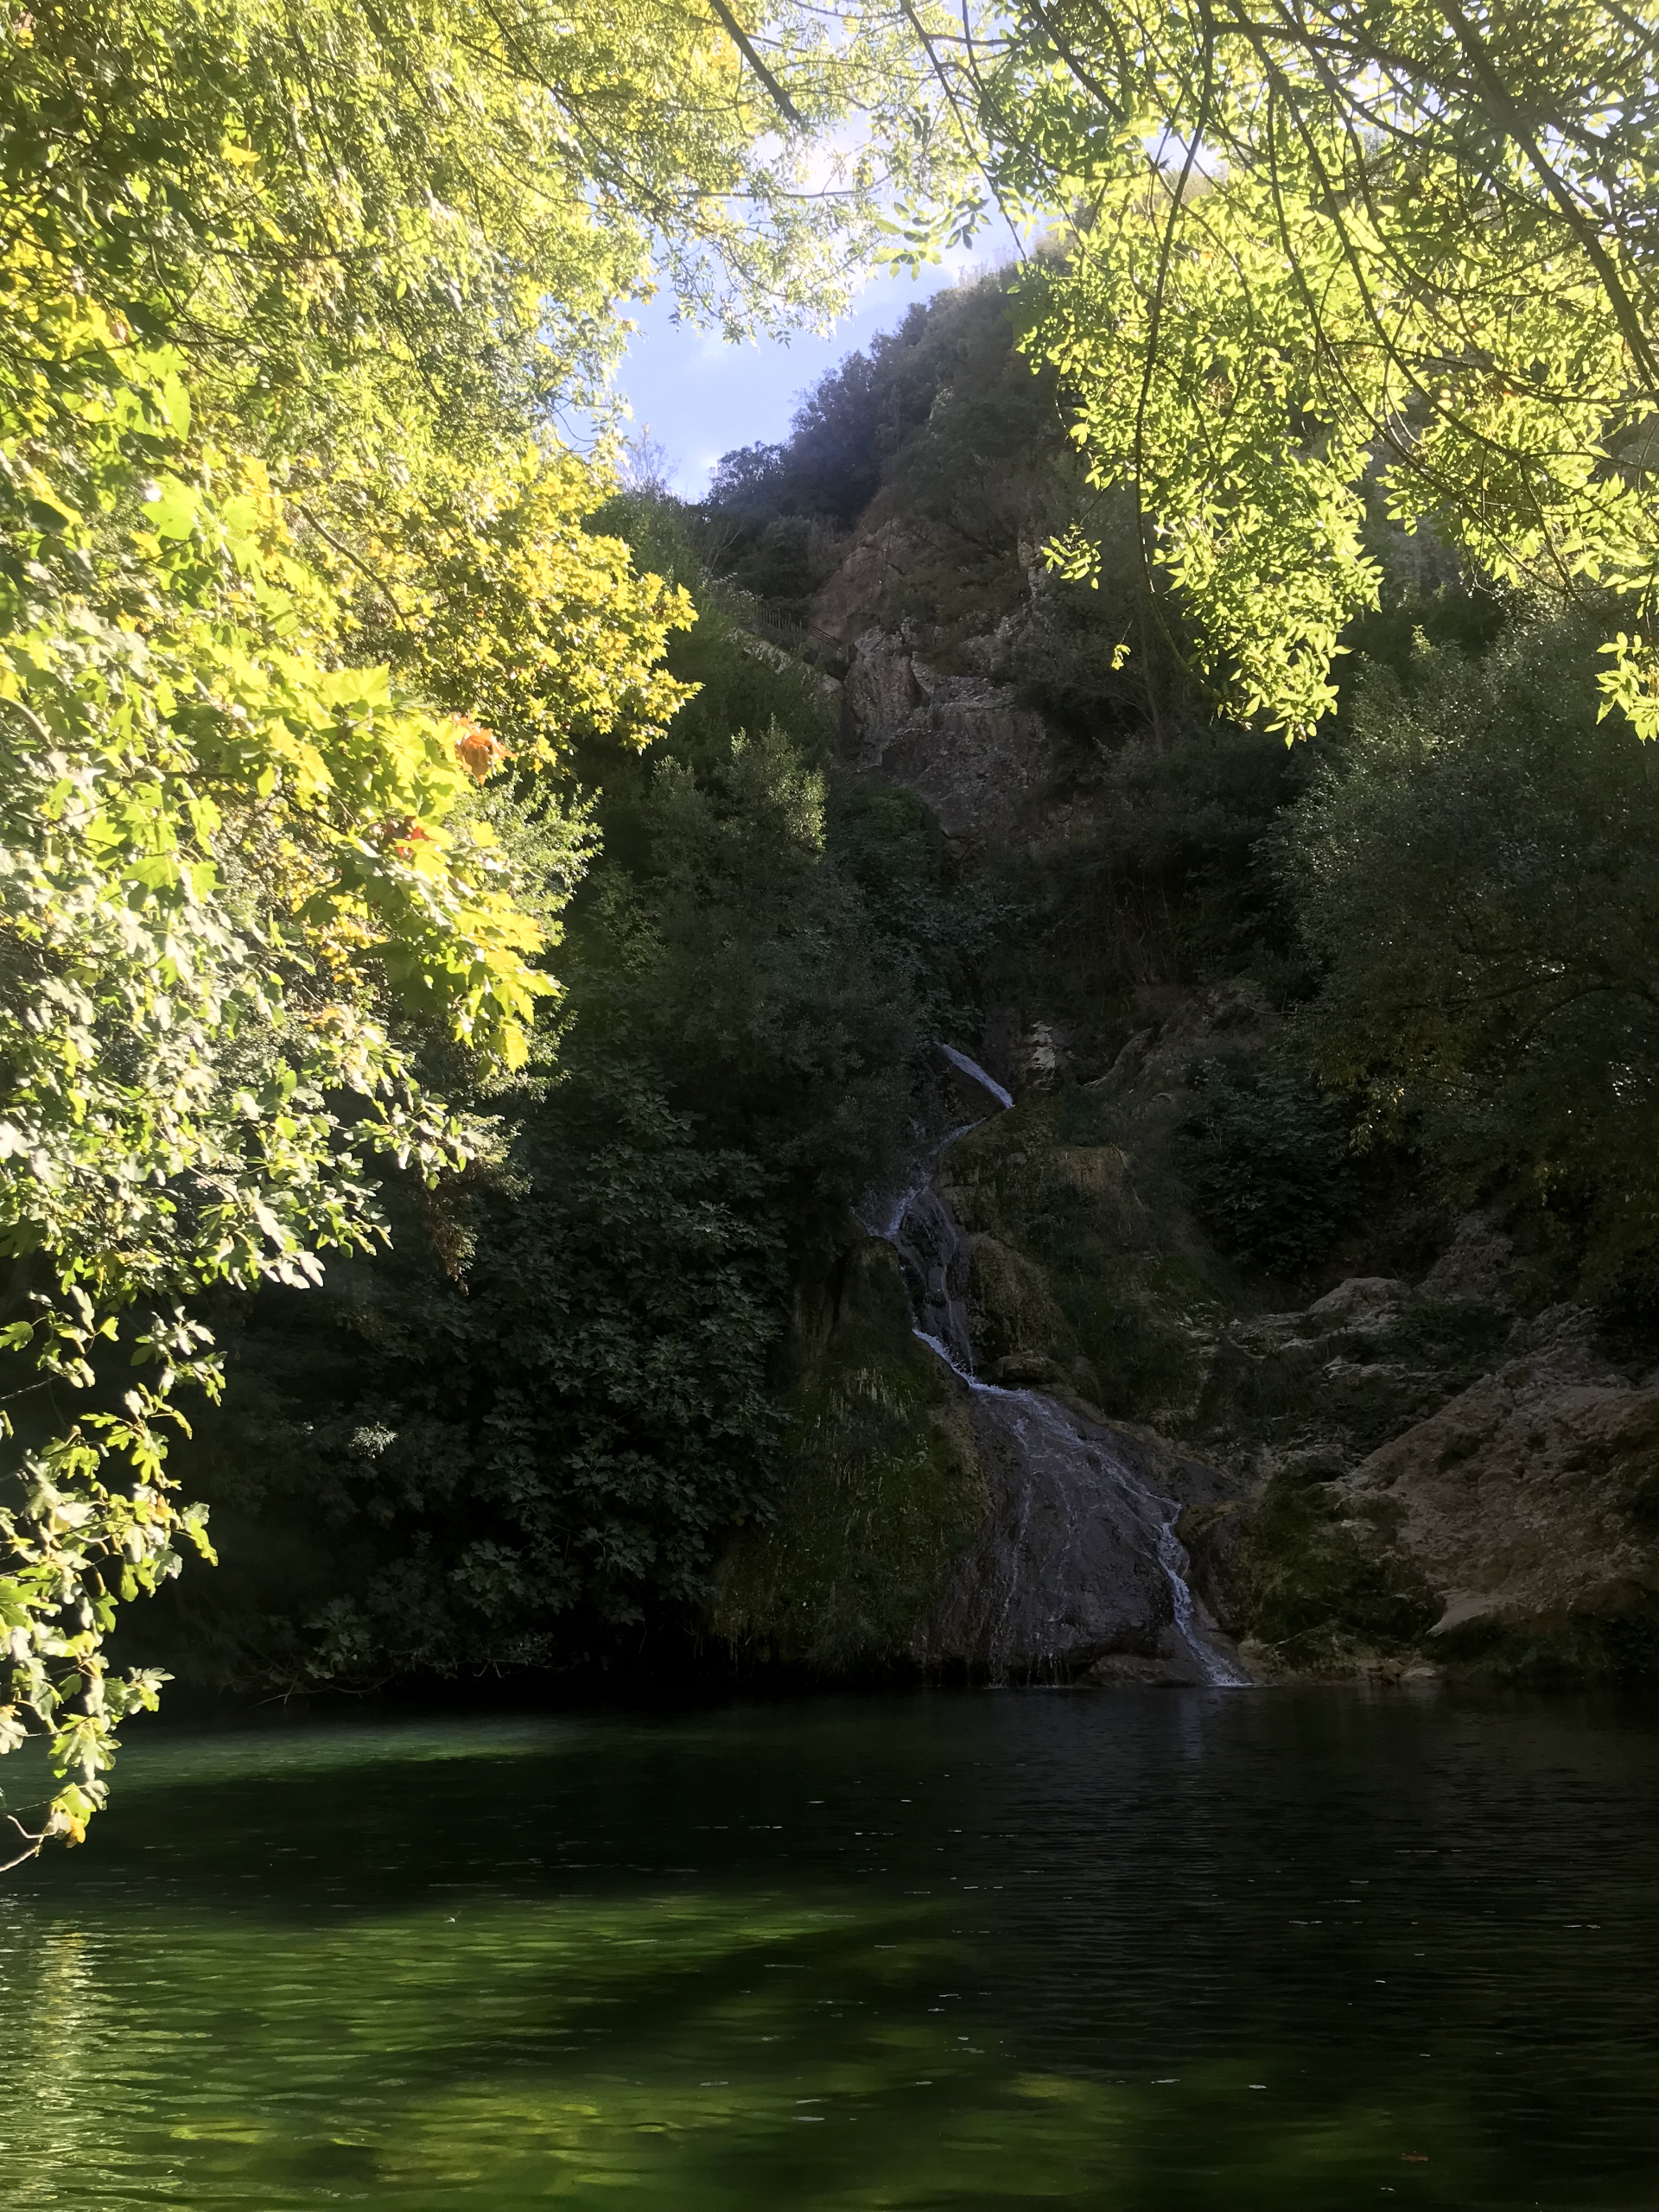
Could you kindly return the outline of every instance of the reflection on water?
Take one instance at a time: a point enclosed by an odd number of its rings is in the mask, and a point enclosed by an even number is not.
[[[1383,2200],[1464,2211],[1659,2205],[1655,1726],[1639,1707],[1594,1702],[1183,1692],[830,1700],[677,1719],[310,1727],[190,1738],[135,1730],[115,1807],[88,1842],[0,1891],[0,2202],[9,2208],[265,2212],[351,2202],[392,2212],[645,2206],[708,2212],[1020,2207],[1343,2212]]]

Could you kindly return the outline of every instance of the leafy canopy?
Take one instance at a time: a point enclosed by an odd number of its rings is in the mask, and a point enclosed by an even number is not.
[[[10,1650],[0,1750],[44,1727],[64,1786],[39,1832],[79,1836],[99,1801],[121,1713],[155,1701],[154,1672],[109,1677],[102,1644],[118,1603],[176,1572],[181,1542],[207,1548],[204,1515],[180,1504],[165,1465],[178,1382],[218,1389],[215,1355],[185,1301],[207,1285],[315,1279],[321,1249],[363,1248],[381,1232],[369,1166],[386,1154],[433,1175],[478,1150],[484,1130],[423,1090],[420,1052],[445,1042],[489,1075],[522,1064],[537,1004],[555,990],[474,784],[500,766],[556,777],[575,743],[619,734],[644,744],[687,695],[658,663],[690,602],[583,526],[610,482],[559,440],[558,409],[592,397],[619,337],[613,308],[668,268],[692,313],[728,323],[822,313],[880,176],[867,155],[805,190],[817,126],[883,87],[880,23],[851,41],[787,10],[765,58],[733,16],[654,0],[554,16],[505,0],[480,9],[115,2],[0,15],[0,858],[6,893],[0,925],[0,1250],[13,1259],[0,1341],[14,1462],[0,1477],[0,1618]],[[919,176],[933,156],[919,118],[898,157]],[[573,877],[585,838],[575,812],[554,837]]]
[[[1205,671],[1236,712],[1300,735],[1334,703],[1331,670],[1344,624],[1376,599],[1380,571],[1366,543],[1372,505],[1408,532],[1430,526],[1488,577],[1571,601],[1610,592],[1630,607],[1605,647],[1602,702],[1659,734],[1659,264],[1653,219],[1659,12],[1610,0],[1395,0],[1362,8],[1299,0],[1262,10],[1236,1],[1027,0],[925,35],[938,76],[1002,207],[1017,220],[1060,213],[1065,252],[1040,255],[1027,273],[1033,353],[1055,365],[1077,404],[1076,432],[1099,482],[1129,485],[1143,506],[1147,550],[1198,621]],[[969,202],[903,226],[889,251],[900,258],[929,253],[949,225],[978,219]],[[1093,550],[1080,534],[1056,544],[1050,557],[1075,575],[1090,573]]]
[[[1421,642],[1400,671],[1366,665],[1354,690],[1351,727],[1269,848],[1320,982],[1294,1027],[1320,1087],[1352,1100],[1364,1134],[1416,1147],[1450,1202],[1495,1204],[1526,1227],[1558,1286],[1591,1295],[1651,1302],[1659,1286],[1659,1191],[1652,1139],[1659,1076],[1651,950],[1659,925],[1659,758],[1622,723],[1594,719],[1594,627],[1581,619],[1518,626],[1479,658]]]

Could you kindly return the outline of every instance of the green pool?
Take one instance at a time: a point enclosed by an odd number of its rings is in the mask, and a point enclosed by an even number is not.
[[[659,2207],[693,2212],[829,2212],[829,2208],[1100,2208],[1100,2212],[1341,2212],[1387,2201],[1466,2211],[1659,2205],[1659,1710],[1618,1701],[1326,1692],[938,1694],[746,1706],[672,1719],[359,1720],[197,1733],[135,1726],[114,1806],[86,1845],[0,1884],[0,2206],[93,2212],[160,2206],[244,2212],[356,2204],[391,2212]]]

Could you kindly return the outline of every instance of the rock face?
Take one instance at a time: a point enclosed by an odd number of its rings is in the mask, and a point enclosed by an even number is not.
[[[1174,1523],[1179,1509],[1171,1488],[1154,1479],[1145,1451],[1068,1400],[1035,1386],[1061,1379],[1038,1353],[997,1350],[976,1325],[990,1314],[1020,1317],[1014,1336],[1033,1343],[1063,1321],[1038,1268],[986,1236],[969,1241],[933,1177],[905,1195],[884,1230],[905,1273],[915,1329],[965,1392],[977,1458],[986,1480],[987,1511],[911,1641],[910,1656],[927,1672],[955,1671],[992,1681],[1070,1681],[1101,1666],[1133,1668],[1138,1679],[1216,1684],[1248,1679],[1193,1599]]]
[[[1586,1310],[1556,1306],[1529,1320],[1506,1313],[1493,1268],[1498,1239],[1478,1220],[1418,1286],[1377,1277],[1350,1280],[1300,1314],[1263,1317],[1227,1332],[1206,1395],[1207,1447],[1225,1452],[1253,1439],[1261,1475],[1251,1510],[1231,1520],[1183,1520],[1198,1581],[1258,1669],[1294,1674],[1440,1669],[1599,1675],[1659,1669],[1659,1387],[1624,1376],[1601,1353]],[[1430,1295],[1484,1281],[1491,1302]]]
[[[1176,1532],[1176,1492],[1210,1498],[1217,1478],[1207,1468],[1177,1462],[1096,1421],[1077,1404],[1035,1389],[976,1393],[970,1412],[979,1457],[988,1479],[988,1510],[911,1645],[912,1655],[928,1672],[958,1671],[988,1681],[1238,1685],[1252,1679],[1186,1586],[1189,1564]]]
[[[1182,1071],[1252,1027],[1249,1008],[1194,995],[1132,1038],[1108,1078],[1058,1100],[1037,1094],[957,1144],[940,1178],[946,1198],[970,1235],[965,1297],[984,1373],[997,1382],[1073,1393],[1113,1426],[1147,1422],[1200,1478],[1161,1483],[1185,1504],[1177,1530],[1192,1555],[1194,1585],[1259,1674],[1283,1676],[1467,1670],[1586,1675],[1659,1669],[1659,1382],[1623,1371],[1599,1344],[1592,1315],[1571,1305],[1528,1314],[1523,1272],[1506,1237],[1478,1214],[1461,1220],[1428,1266],[1407,1274],[1354,1272],[1294,1310],[1259,1311],[1251,1287],[1217,1258],[1186,1213],[1170,1145],[1188,1093]],[[1029,1541],[1068,1542],[1088,1553],[1098,1533],[1056,1497]],[[995,1452],[981,1452],[1010,1529],[1014,1508],[997,1488]],[[1377,1249],[1374,1226],[1359,1224],[1353,1248]]]
[[[916,1220],[906,1276],[924,1325],[957,1370],[958,1389],[890,1347],[869,1402],[896,1408],[865,1461],[836,1458],[836,1514],[861,1534],[835,1572],[865,1649],[995,1678],[1188,1680],[1151,1499],[1177,1502],[1194,1589],[1262,1679],[1480,1670],[1585,1675],[1659,1671],[1659,1385],[1608,1358],[1584,1309],[1538,1311],[1506,1237],[1479,1215],[1419,1233],[1357,1220],[1319,1280],[1268,1282],[1218,1249],[1194,1212],[1180,1147],[1203,1065],[1262,1059],[1277,1018],[1247,985],[1184,986],[1136,984],[1124,1044],[1043,1000],[995,1010],[974,1048],[1020,1100],[954,1146]],[[1005,607],[997,633],[969,639],[905,618],[938,550],[891,516],[860,535],[814,601],[813,631],[844,668],[842,756],[855,771],[917,791],[963,855],[1012,855],[1039,874],[1083,844],[1091,786],[1039,715],[982,671],[1022,664],[997,645],[1032,609]],[[875,1533],[885,1514],[907,1543],[903,1597]],[[924,1495],[950,1501],[938,1543],[924,1542]],[[876,1495],[915,1500],[899,1518]]]
[[[947,836],[980,842],[1011,834],[1057,772],[1057,749],[1039,715],[1020,705],[1014,693],[980,677],[942,675],[915,650],[906,636],[869,626],[855,640],[843,688],[848,759],[857,770],[912,789],[932,807]]]
[[[870,626],[872,612],[895,585],[901,583],[925,555],[925,549],[898,518],[891,518],[857,536],[836,569],[813,596],[810,626],[816,636],[825,643],[849,649],[856,633]]]
[[[1659,1387],[1631,1387],[1612,1374],[1583,1374],[1582,1338],[1572,1310],[1533,1325],[1539,1353],[1506,1363],[1373,1452],[1353,1475],[1333,1486],[1335,1503],[1358,1548],[1395,1584],[1421,1586],[1440,1608],[1423,1647],[1448,1659],[1592,1670],[1652,1665],[1659,1656]]]

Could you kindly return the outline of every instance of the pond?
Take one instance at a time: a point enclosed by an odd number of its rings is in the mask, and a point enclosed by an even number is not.
[[[545,2205],[743,2212],[1088,2207],[1103,2212],[1349,2212],[1356,2206],[1649,2208],[1659,2203],[1659,1763],[1652,1710],[1616,1700],[1320,1690],[1231,1693],[1198,1690],[924,1694],[738,1706],[679,1717],[335,1722],[195,1734],[133,1726],[113,1808],[82,1848],[8,1878],[0,1892],[0,2202],[21,2208],[509,2212]]]

